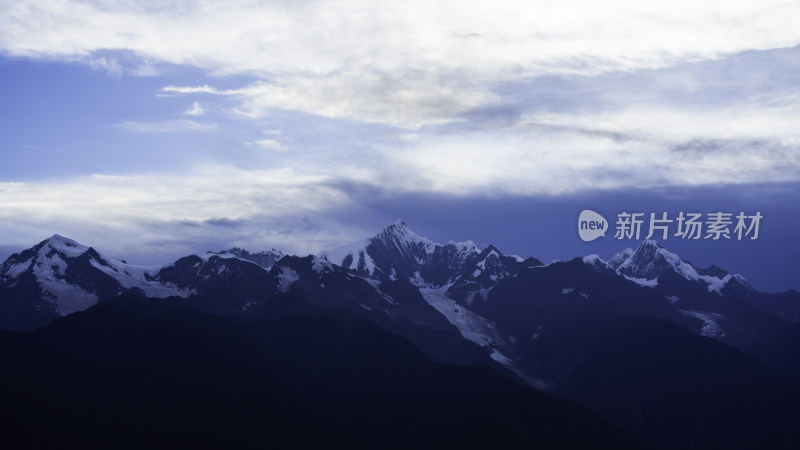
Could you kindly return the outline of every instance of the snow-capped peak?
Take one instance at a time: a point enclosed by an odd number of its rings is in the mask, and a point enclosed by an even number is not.
[[[8,289],[15,288],[22,279],[22,286],[28,286],[32,283],[43,302],[39,307],[51,310],[56,313],[62,315],[85,309],[94,304],[101,298],[118,294],[126,290],[135,290],[151,297],[185,296],[186,293],[164,284],[152,281],[150,276],[157,271],[157,267],[136,266],[104,257],[92,248],[81,244],[74,240],[56,234],[31,248],[10,256],[7,261],[0,266],[0,285]]]
[[[69,257],[76,257],[81,255],[88,251],[89,247],[83,245],[71,239],[62,236],[58,234],[54,234],[53,236],[40,243],[41,247],[39,254],[43,251],[48,252],[50,251],[44,249],[52,249],[64,254]]]
[[[321,252],[318,256],[323,259],[335,264],[373,276],[376,270],[386,272],[377,266],[368,249],[375,251],[397,253],[405,260],[416,260],[413,254],[421,248],[426,253],[432,253],[437,245],[428,239],[420,236],[411,230],[402,219],[397,219],[395,222],[385,227],[374,236],[364,240],[340,246],[330,250]]]
[[[492,254],[496,260],[503,255],[493,247],[482,250],[472,241],[439,244],[419,235],[410,229],[404,221],[399,219],[381,230],[373,237],[320,253],[319,257],[365,276],[381,278],[410,280],[414,284],[437,287],[452,282],[460,276],[474,272],[480,259],[486,260]],[[503,273],[491,274],[496,277],[502,276],[507,270],[503,269]],[[492,264],[499,267],[504,264]]]
[[[15,279],[23,273],[33,270],[37,272],[43,270],[50,270],[62,277],[66,267],[65,259],[78,257],[86,253],[91,248],[55,233],[53,236],[42,241],[37,245],[18,254],[11,255],[0,267],[0,279]]]
[[[702,283],[707,287],[708,291],[722,294],[722,290],[731,280],[735,280],[745,289],[749,289],[749,283],[740,276],[734,276],[715,266],[707,269],[698,269],[690,263],[682,259],[676,254],[669,251],[656,241],[650,240],[644,240],[635,250],[627,249],[617,254],[608,262],[608,266],[615,270],[619,274],[642,285],[652,287],[657,286],[660,277],[668,270],[672,270],[686,280]]]
[[[394,223],[385,227],[374,237],[372,239],[380,238],[396,240],[399,243],[414,244],[412,243],[434,244],[428,239],[420,236],[410,229],[402,219],[397,219]]]
[[[646,240],[641,243],[616,269],[617,272],[623,275],[634,278],[655,281],[667,270],[672,269],[683,277],[689,280],[699,280],[699,275],[694,267],[690,264],[685,262],[677,255],[667,250],[656,241]]]

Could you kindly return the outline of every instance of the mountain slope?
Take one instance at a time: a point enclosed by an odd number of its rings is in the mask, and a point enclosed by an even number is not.
[[[487,369],[476,367],[458,368],[433,364],[405,340],[379,331],[367,321],[349,313],[308,305],[297,297],[280,294],[254,311],[225,321],[219,316],[191,312],[175,305],[176,300],[148,300],[131,297],[108,300],[84,312],[60,319],[34,332],[0,332],[0,355],[4,369],[0,375],[2,443],[5,448],[28,446],[104,448],[112,447],[361,448],[506,448],[522,446],[541,448],[583,448],[588,441],[595,448],[643,448],[639,444],[582,410],[549,395],[524,388]]]
[[[800,418],[800,390],[796,380],[786,376],[738,351],[707,338],[698,337],[667,321],[628,318],[614,321],[589,331],[586,357],[559,387],[559,394],[583,405],[615,424],[665,448],[792,449],[800,447],[800,432],[795,425]]]
[[[309,256],[304,258],[287,256],[274,265],[269,274],[277,280],[283,291],[298,295],[310,303],[330,308],[347,310],[368,319],[384,330],[404,337],[412,342],[433,360],[453,364],[470,364],[497,365],[485,350],[470,341],[463,339],[458,329],[426,301],[415,286],[404,280],[378,280],[361,276],[318,257]]]

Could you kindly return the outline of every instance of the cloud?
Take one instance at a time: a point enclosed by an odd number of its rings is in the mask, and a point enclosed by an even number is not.
[[[434,79],[429,73],[421,72],[387,74],[383,73],[348,71],[334,76],[303,76],[258,83],[230,93],[241,97],[243,101],[239,111],[247,116],[262,117],[277,109],[296,111],[333,118],[343,118],[366,122],[383,123],[402,127],[417,128],[421,126],[461,120],[461,116],[473,109],[494,103],[499,99],[485,88],[470,85],[469,80],[459,79],[446,80]]]
[[[123,71],[122,66],[118,63],[116,59],[112,58],[100,57],[101,58],[90,59],[89,62],[90,66],[96,70],[105,70],[109,75],[114,78],[119,78],[123,75]]]
[[[303,255],[361,237],[366,232],[352,224],[342,224],[325,218],[332,211],[345,211],[353,202],[325,176],[297,173],[290,170],[245,170],[232,167],[202,166],[189,171],[166,173],[162,172],[128,176],[97,175],[50,181],[35,181],[23,183],[0,182],[0,233],[5,244],[12,242],[29,245],[57,232],[120,255],[132,252],[179,255],[214,249],[201,247],[213,241],[225,246],[242,245],[254,249],[275,247]],[[309,225],[310,221],[322,221],[314,226]],[[223,229],[225,237],[218,236]]]
[[[162,92],[189,94],[201,93],[228,96],[241,101],[234,111],[243,116],[253,118],[265,117],[277,110],[293,111],[333,118],[339,118],[413,128],[427,125],[463,120],[462,116],[474,109],[497,103],[498,97],[483,87],[473,86],[469,80],[457,78],[446,80],[434,80],[429,72],[391,73],[348,71],[331,75],[301,75],[257,82],[241,88],[220,90],[207,85],[195,86],[165,86]]]
[[[254,143],[265,149],[277,152],[284,152],[289,150],[288,146],[277,141],[273,139],[264,139],[256,141]]]
[[[774,0],[757,4],[678,0],[667,5],[625,1],[565,1],[556,5],[547,1],[532,1],[522,5],[514,1],[444,1],[433,4],[421,1],[388,1],[375,4],[355,1],[333,2],[268,2],[232,1],[222,5],[205,2],[158,3],[58,2],[44,0],[3,4],[8,19],[1,35],[4,49],[9,54],[42,57],[87,55],[99,49],[128,49],[170,63],[192,65],[228,73],[241,73],[255,70],[269,73],[304,72],[331,73],[355,65],[383,70],[407,67],[474,71],[540,73],[595,73],[599,69],[631,70],[643,67],[657,67],[677,59],[705,58],[739,51],[797,45],[800,32],[790,26],[799,8],[796,3]]]
[[[459,196],[482,195],[558,195],[592,190],[649,189],[683,186],[793,182],[800,180],[800,146],[788,136],[797,136],[795,114],[755,117],[748,111],[721,111],[716,115],[680,113],[676,110],[623,111],[618,114],[553,115],[525,116],[512,124],[500,127],[467,130],[459,128],[446,132],[420,134],[416,141],[405,141],[383,148],[387,161],[382,165],[393,168],[381,172],[383,183],[399,191],[441,193]],[[788,138],[776,141],[775,136]]]
[[[194,102],[190,108],[185,111],[184,112],[185,115],[194,116],[199,116],[203,115],[206,111],[204,107],[197,102]]]
[[[217,125],[212,123],[202,123],[191,120],[183,119],[167,120],[160,122],[140,122],[130,121],[122,122],[119,126],[129,132],[144,134],[161,134],[174,133],[197,132],[210,132],[217,129]]]
[[[162,90],[163,92],[183,94],[205,93],[208,94],[223,94],[225,91],[220,91],[213,87],[208,85],[194,86],[165,86]]]
[[[749,49],[759,50],[793,46],[800,44],[800,31],[790,19],[800,15],[800,3],[783,1],[743,2],[677,0],[668,4],[655,2],[574,0],[555,3],[548,1],[464,1],[308,2],[190,2],[59,2],[55,1],[3,2],[4,25],[0,31],[0,52],[10,56],[54,60],[92,60],[100,51],[124,51],[150,61],[197,67],[214,76],[248,75],[261,81],[232,91],[219,91],[206,84],[189,90],[173,85],[164,89],[165,93],[222,93],[240,96],[242,113],[257,118],[275,109],[287,109],[333,117],[411,127],[461,120],[463,114],[496,103],[493,86],[545,76],[597,75],[612,72],[629,72],[670,66],[686,61],[712,60]]]

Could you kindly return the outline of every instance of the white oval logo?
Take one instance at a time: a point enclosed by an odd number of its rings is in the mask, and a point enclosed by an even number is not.
[[[608,227],[608,223],[604,217],[596,212],[588,209],[582,211],[579,216],[578,223],[578,231],[581,239],[586,242],[592,241],[600,237],[604,237]]]

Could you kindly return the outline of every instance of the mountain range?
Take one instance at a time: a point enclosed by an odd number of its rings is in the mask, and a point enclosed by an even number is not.
[[[757,292],[744,277],[717,267],[699,268],[653,241],[645,241],[605,261],[595,254],[546,264],[534,258],[508,255],[491,245],[483,249],[471,242],[435,243],[416,234],[400,219],[366,240],[308,256],[288,255],[276,250],[254,253],[239,248],[187,256],[160,267],[139,267],[105,257],[94,249],[57,235],[8,258],[0,267],[0,329],[37,333],[88,309],[95,310],[114,299],[162,299],[163,304],[242,323],[290,297],[316,311],[342,311],[408,342],[434,363],[466,367],[485,366],[503,378],[549,392],[587,408],[615,426],[661,448],[750,448],[768,443],[773,448],[791,448],[800,441],[789,419],[800,418],[800,410],[787,399],[799,398],[796,378],[800,371],[800,293],[793,290],[777,294]]]

